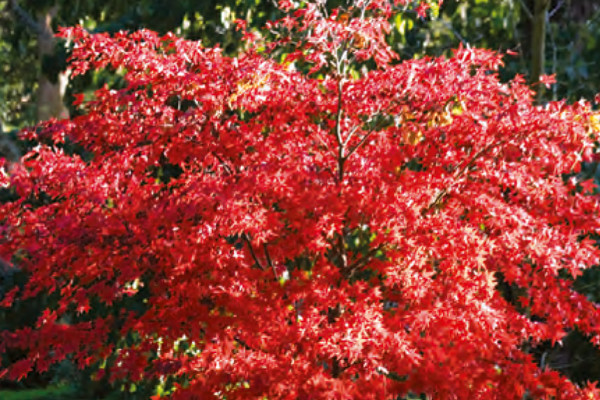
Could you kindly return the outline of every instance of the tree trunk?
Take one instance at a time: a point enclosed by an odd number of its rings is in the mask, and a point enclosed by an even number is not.
[[[63,102],[64,95],[68,81],[68,73],[65,71],[59,72],[56,78],[47,76],[42,70],[38,83],[37,100],[37,118],[39,121],[46,120],[53,117],[60,118],[68,118],[69,113]],[[42,31],[38,36],[38,55],[41,64],[46,57],[54,57],[56,50],[56,40],[51,25],[52,20],[58,11],[58,5],[38,14],[38,24]]]
[[[545,48],[546,24],[548,11],[550,4],[550,0],[535,0],[533,20],[532,23],[532,38],[531,47],[532,53],[531,66],[530,83],[536,87],[538,101],[540,101],[543,91],[543,87],[539,83],[540,76],[544,74]]]

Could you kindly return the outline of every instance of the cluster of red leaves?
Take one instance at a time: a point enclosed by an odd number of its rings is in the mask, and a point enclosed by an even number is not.
[[[233,59],[197,43],[144,31],[111,37],[74,28],[62,32],[76,42],[71,64],[74,74],[107,67],[125,72],[125,89],[101,89],[84,105],[86,114],[67,120],[49,122],[25,134],[45,142],[3,173],[1,184],[16,191],[19,199],[0,205],[1,234],[0,253],[32,274],[23,290],[11,291],[1,306],[42,293],[60,293],[58,304],[44,311],[35,327],[0,333],[0,353],[21,348],[29,355],[0,373],[15,379],[70,357],[83,367],[115,352],[108,335],[136,331],[140,340],[117,350],[117,360],[107,372],[114,379],[140,380],[168,376],[187,376],[190,384],[174,392],[176,398],[279,399],[385,399],[412,392],[443,399],[521,399],[525,392],[536,398],[598,398],[593,386],[581,389],[554,371],[541,370],[522,346],[558,341],[574,327],[598,340],[600,333],[599,307],[571,289],[572,278],[599,261],[600,253],[589,238],[600,226],[600,202],[582,191],[573,173],[594,142],[587,104],[534,106],[529,88],[518,78],[504,85],[497,78],[500,56],[484,50],[458,49],[453,58],[413,60],[393,66],[378,58],[381,68],[353,80],[336,69],[318,79],[249,51]],[[326,38],[301,53],[310,62],[328,59],[335,65],[340,44],[363,52],[351,30],[378,15],[340,22],[341,11],[326,19],[316,6],[282,23]],[[94,157],[84,160],[59,149],[66,137],[84,147]],[[499,276],[523,294],[516,304],[507,301],[497,289]],[[143,289],[145,307],[137,313],[121,306],[125,298],[138,296]],[[168,167],[178,170],[168,181],[156,173]],[[95,305],[112,306],[114,312],[93,315]],[[361,232],[371,237],[360,252],[356,244]],[[368,40],[377,44],[365,57],[375,57],[385,41]],[[180,350],[182,338],[194,343],[195,352]],[[336,36],[319,24],[350,32]],[[65,315],[80,315],[78,323],[65,323]]]

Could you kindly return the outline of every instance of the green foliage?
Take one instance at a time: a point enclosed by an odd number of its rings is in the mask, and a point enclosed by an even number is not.
[[[35,42],[32,37],[24,37],[25,29],[22,25],[14,24],[11,16],[7,10],[8,1],[0,1],[0,125],[6,131],[34,122],[35,109],[32,105],[32,94],[36,84],[37,69],[30,67],[35,64],[36,55]]]
[[[62,386],[51,386],[47,388],[41,389],[10,390],[0,390],[0,397],[4,400],[63,400],[74,399],[72,391],[69,387],[64,385]]]
[[[529,75],[531,48],[531,21],[529,15],[532,8],[531,2],[518,0],[447,0],[442,5],[438,18],[423,19],[414,14],[407,13],[396,17],[394,21],[395,29],[393,36],[393,42],[399,54],[407,59],[425,55],[450,55],[452,50],[461,44],[501,51],[513,50],[517,55],[505,57],[505,66],[501,72],[503,79],[509,79],[516,74]],[[546,74],[556,74],[557,82],[545,95],[545,100],[565,98],[572,102],[582,98],[592,99],[600,89],[600,69],[594,67],[600,62],[600,42],[597,38],[597,33],[600,29],[600,7],[592,1],[575,1],[560,2],[560,7],[552,8],[546,38],[545,70]]]
[[[133,4],[112,0],[100,2],[89,0],[25,0],[17,3],[35,21],[39,13],[47,12],[51,7],[57,7],[57,14],[52,20],[53,27],[81,24],[91,31],[115,32],[121,30],[135,30],[146,28],[163,33],[170,31],[191,39],[200,39],[207,47],[219,43],[226,53],[233,53],[238,50],[241,36],[234,28],[233,21],[238,18],[246,20],[251,26],[261,26],[268,20],[278,16],[274,3],[268,0],[191,1],[143,0]],[[7,128],[18,128],[35,123],[35,94],[39,75],[44,74],[52,81],[66,66],[65,43],[58,43],[56,54],[39,58],[36,47],[36,34],[18,17],[11,11],[8,0],[0,0],[0,122]],[[78,93],[91,91],[96,87],[90,79],[74,81],[70,85],[70,92]],[[104,75],[96,78],[101,85],[108,78]],[[71,108],[71,114],[77,111]],[[69,96],[66,103],[71,103]]]

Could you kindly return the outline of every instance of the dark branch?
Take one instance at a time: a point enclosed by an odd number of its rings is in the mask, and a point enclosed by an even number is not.
[[[271,268],[276,279],[280,279],[279,278],[273,263],[272,262],[270,255],[268,251],[267,244],[265,243],[264,242],[263,247],[268,266]]]
[[[346,267],[345,274],[348,278],[352,277],[356,272],[367,265],[375,256],[379,251],[384,251],[384,246],[378,246],[378,247],[371,249],[368,253],[352,263]]]
[[[51,40],[52,36],[43,26],[36,22],[34,18],[18,4],[17,0],[12,0],[10,1],[12,11],[16,18],[22,22],[25,26],[38,36],[43,37]]]
[[[244,341],[238,337],[234,337],[235,342],[236,342],[241,345],[244,349],[253,351],[253,349]]]
[[[479,157],[491,149],[504,143],[504,141],[499,141],[501,142],[491,144],[479,150],[461,169],[455,176],[454,179],[455,181],[461,178],[467,171],[475,162]],[[421,210],[421,215],[424,216],[434,208],[438,206],[448,193],[448,187],[447,187],[440,190],[432,202],[430,202],[428,206]]]
[[[382,128],[385,122],[385,119],[382,119],[371,129],[366,133],[356,145],[349,150],[345,156],[345,159],[347,159],[366,142],[373,132],[374,132]]]
[[[241,237],[247,244],[249,248],[251,255],[257,266],[259,268],[264,271],[265,267],[261,264],[258,258],[246,233],[243,233]]]
[[[377,128],[374,128],[364,135],[357,145],[356,145],[350,150],[348,152],[346,156],[346,158],[350,157],[355,151],[363,145],[370,136],[376,129]]]
[[[225,170],[229,175],[233,175],[233,172],[231,168],[217,153],[214,152],[212,153],[215,157],[221,164]]]

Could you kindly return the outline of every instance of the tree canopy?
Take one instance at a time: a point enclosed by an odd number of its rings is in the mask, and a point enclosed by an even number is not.
[[[248,45],[236,56],[225,55],[221,48],[147,31],[91,34],[80,27],[63,29],[60,35],[74,43],[70,64],[74,76],[103,68],[124,73],[123,88],[102,87],[91,98],[75,95],[79,114],[68,119],[48,121],[21,134],[39,144],[18,163],[4,163],[0,183],[8,199],[0,207],[0,253],[8,267],[26,270],[31,278],[3,294],[2,308],[44,294],[49,300],[33,325],[0,331],[0,354],[12,360],[0,373],[14,380],[68,359],[83,369],[95,365],[94,379],[131,384],[154,383],[156,398],[279,399],[394,399],[417,394],[443,399],[599,398],[594,384],[582,385],[539,365],[530,349],[559,341],[575,329],[598,343],[600,329],[598,305],[573,289],[573,280],[598,262],[600,253],[593,239],[598,233],[600,206],[592,181],[577,175],[582,161],[593,161],[598,119],[588,102],[535,104],[534,93],[521,76],[503,83],[498,76],[503,56],[492,51],[461,47],[450,57],[401,61],[387,41],[392,16],[406,8],[405,2],[355,0],[330,10],[320,1],[278,2],[286,16],[268,24],[273,36],[246,29],[244,20],[236,22]],[[425,14],[432,4],[420,3],[415,12]]]

